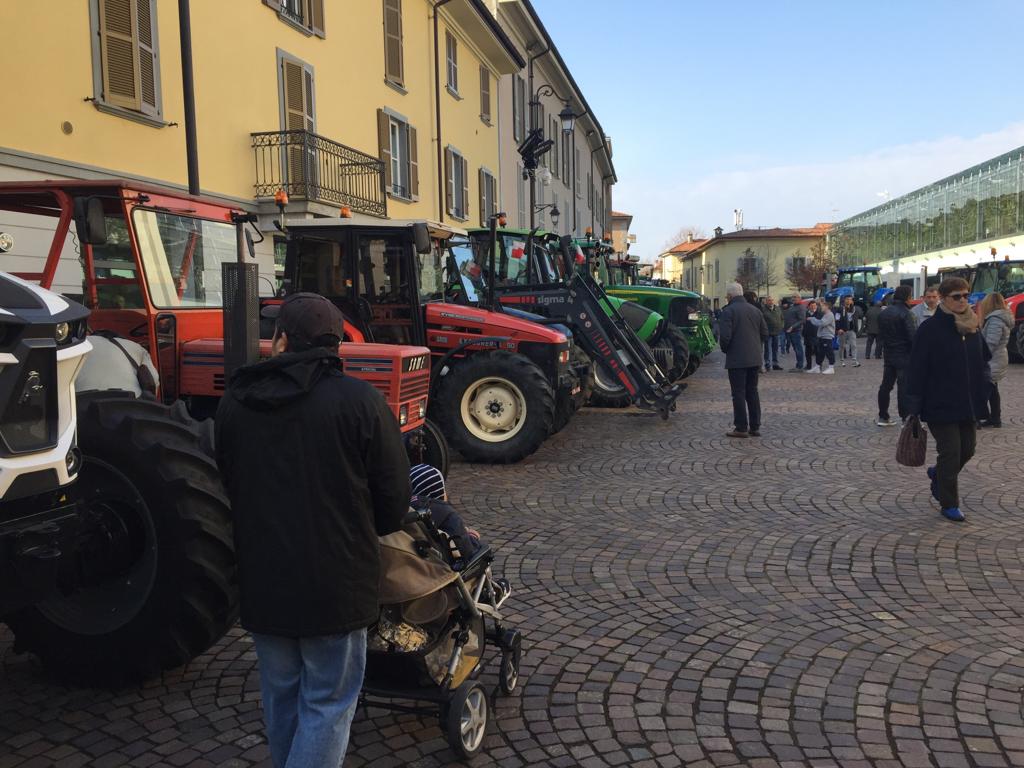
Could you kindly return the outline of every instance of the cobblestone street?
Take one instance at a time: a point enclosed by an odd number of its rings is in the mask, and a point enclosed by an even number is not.
[[[499,553],[495,570],[513,583],[510,623],[524,632],[523,678],[512,697],[498,692],[495,655],[481,677],[495,691],[493,717],[480,766],[941,766],[1024,766],[1024,412],[1024,366],[1012,366],[1003,384],[1004,428],[979,431],[978,453],[960,478],[966,522],[958,525],[940,518],[923,469],[907,469],[894,463],[897,428],[876,428],[875,394],[881,375],[881,360],[839,369],[832,378],[778,372],[762,377],[763,437],[731,442],[728,386],[717,352],[693,378],[670,421],[633,410],[585,410],[529,460],[514,466],[455,465],[448,483],[454,502]],[[253,645],[238,628],[203,658],[136,691],[70,690],[48,682],[29,657],[14,654],[10,632],[0,627],[0,766],[267,766]],[[357,716],[346,768],[457,765],[435,721],[372,709]]]

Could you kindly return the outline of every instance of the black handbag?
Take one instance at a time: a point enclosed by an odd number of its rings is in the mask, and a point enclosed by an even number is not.
[[[896,454],[896,462],[904,466],[913,467],[924,466],[927,447],[927,431],[916,414],[908,418],[904,424],[899,437]]]

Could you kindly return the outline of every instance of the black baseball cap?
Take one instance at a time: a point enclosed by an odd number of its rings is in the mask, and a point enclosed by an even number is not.
[[[279,329],[299,341],[303,341],[313,346],[330,346],[339,344],[344,337],[344,317],[335,305],[326,298],[318,294],[305,292],[290,294],[281,304],[265,306],[261,311],[261,317],[275,320]]]

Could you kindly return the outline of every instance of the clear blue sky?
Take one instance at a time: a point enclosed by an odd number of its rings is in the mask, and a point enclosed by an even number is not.
[[[615,208],[633,213],[638,253],[648,261],[682,225],[732,228],[732,209],[743,208],[745,226],[802,226],[852,215],[882,202],[881,191],[896,196],[1024,143],[1024,111],[1019,34],[1024,18],[1023,0],[839,0],[835,1],[739,0],[730,3],[712,0],[532,0],[614,146],[618,184],[613,195]]]

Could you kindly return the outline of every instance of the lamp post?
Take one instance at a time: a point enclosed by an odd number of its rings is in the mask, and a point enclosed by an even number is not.
[[[536,108],[540,106],[540,97],[546,95],[553,96],[565,105],[559,114],[562,132],[566,137],[574,132],[576,116],[568,100],[563,98],[548,84],[543,84],[534,93],[529,103],[531,128],[524,140],[518,147],[518,151],[523,161],[524,177],[530,180],[529,202],[530,208],[530,227],[534,228],[536,208],[536,171],[540,157],[554,145],[555,138],[545,138],[543,126],[536,126]]]

